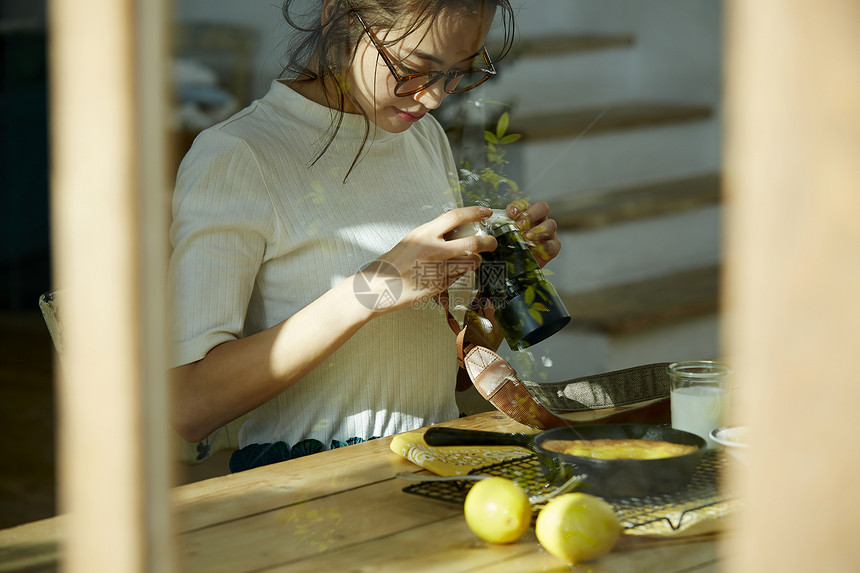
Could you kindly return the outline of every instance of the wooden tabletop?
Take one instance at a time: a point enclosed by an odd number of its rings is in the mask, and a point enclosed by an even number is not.
[[[535,538],[533,526],[516,544],[496,545],[482,541],[469,530],[459,505],[402,492],[407,483],[394,476],[401,471],[425,472],[390,449],[390,437],[174,488],[173,496],[180,571],[207,573],[265,571],[313,572],[328,571],[428,571],[450,572],[570,571],[598,573],[658,571],[662,573],[715,572],[719,568],[718,538],[715,534],[680,538],[648,538],[625,535],[610,555],[574,568],[544,551]],[[61,516],[0,531],[0,571],[55,571],[58,567],[64,520]],[[523,431],[528,429],[498,412],[486,412],[439,425],[497,431]]]

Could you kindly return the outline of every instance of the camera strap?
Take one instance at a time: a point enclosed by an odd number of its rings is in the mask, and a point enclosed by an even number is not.
[[[467,332],[472,326],[468,324],[461,326],[448,311],[447,292],[443,292],[437,300],[445,308],[449,325],[457,336],[456,343],[458,362],[477,391],[497,409],[517,421],[530,427],[541,429],[587,423],[634,423],[663,424],[670,423],[668,363],[648,364],[560,382],[538,383],[521,380],[511,365],[501,356],[489,348],[467,342]]]

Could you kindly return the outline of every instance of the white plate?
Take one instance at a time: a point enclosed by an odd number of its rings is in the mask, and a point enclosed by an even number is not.
[[[737,459],[743,462],[747,461],[749,453],[749,445],[747,439],[748,428],[745,426],[735,426],[717,428],[711,431],[710,438],[716,443],[723,447],[725,451]]]

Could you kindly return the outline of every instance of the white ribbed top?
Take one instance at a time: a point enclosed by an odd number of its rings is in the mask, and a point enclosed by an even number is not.
[[[346,183],[342,182],[364,136],[364,119],[348,114],[334,142],[319,162],[310,166],[331,124],[331,110],[308,100],[281,83],[274,81],[267,95],[233,117],[200,133],[180,166],[173,204],[171,279],[175,287],[173,333],[177,366],[199,360],[215,345],[276,325],[394,246],[406,233],[459,203],[454,163],[446,136],[430,114],[401,134],[376,131]],[[253,412],[240,431],[240,446],[284,440],[291,445],[304,438],[317,438],[327,445],[331,440],[388,435],[456,417],[454,338],[441,307],[426,305],[422,308],[396,311],[372,320],[302,380]]]

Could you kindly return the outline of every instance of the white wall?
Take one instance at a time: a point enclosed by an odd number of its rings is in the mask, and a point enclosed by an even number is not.
[[[246,26],[256,31],[259,37],[253,64],[251,94],[253,98],[260,97],[266,92],[271,81],[277,77],[280,73],[286,47],[283,43],[290,29],[282,17],[280,3],[272,0],[174,0],[175,19],[181,22],[208,22]]]
[[[570,31],[632,33],[638,46],[616,71],[624,75],[623,88],[643,98],[718,104],[721,92],[720,81],[722,1],[715,0],[511,0],[517,15],[517,29],[522,37]],[[175,16],[180,21],[228,23],[247,26],[257,31],[259,38],[254,64],[252,93],[256,97],[265,92],[270,81],[279,74],[286,47],[283,42],[290,30],[282,18],[280,2],[272,0],[175,0]],[[300,10],[317,3],[312,0],[295,0],[295,7]],[[588,65],[587,58],[579,58],[579,65]],[[589,89],[598,89],[593,86],[583,86]]]

